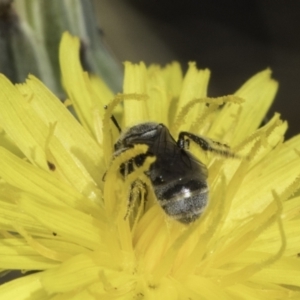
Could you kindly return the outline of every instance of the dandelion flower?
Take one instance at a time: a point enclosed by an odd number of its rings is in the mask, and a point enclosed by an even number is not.
[[[194,63],[190,64],[187,72],[183,77],[179,64],[173,63],[164,68],[126,63],[123,94],[114,95],[99,78],[91,77],[81,69],[78,57],[79,40],[66,33],[62,39],[60,50],[62,81],[69,98],[62,104],[36,77],[30,76],[24,84],[14,86],[5,76],[0,76],[0,125],[2,129],[0,153],[0,226],[1,230],[0,251],[0,269],[3,274],[8,270],[38,271],[0,286],[0,299],[217,299],[300,299],[300,196],[296,193],[300,184],[300,135],[284,142],[287,125],[276,113],[265,126],[260,125],[276,93],[277,83],[272,79],[270,70],[260,72],[249,80],[233,95],[210,99],[206,94],[210,74],[208,70],[198,70]],[[119,136],[110,117],[113,112],[123,129],[141,122],[152,121],[164,123],[175,138],[183,130],[206,136],[221,143],[229,145],[238,158],[233,159],[206,153],[191,143],[191,151],[208,167],[209,205],[198,220],[188,225],[182,224],[166,215],[156,200],[145,173],[155,158],[147,159],[144,165],[123,179],[119,171],[120,164],[148,149],[143,144],[121,154],[112,161],[113,144]],[[135,208],[128,212],[128,196],[131,183],[136,177],[146,182],[148,192],[142,191]],[[72,105],[76,111],[78,120],[69,113],[67,105]]]

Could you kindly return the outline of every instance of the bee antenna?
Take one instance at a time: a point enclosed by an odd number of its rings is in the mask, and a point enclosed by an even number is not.
[[[111,117],[110,117],[112,121],[116,127],[120,134],[122,131],[122,130],[119,125],[115,117],[113,116],[115,115],[111,115]],[[109,107],[106,105],[105,104],[104,109],[106,109]]]

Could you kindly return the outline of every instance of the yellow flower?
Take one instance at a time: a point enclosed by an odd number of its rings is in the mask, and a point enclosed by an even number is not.
[[[175,62],[165,68],[125,63],[124,94],[114,95],[99,78],[90,77],[82,71],[79,61],[79,41],[65,33],[59,49],[63,83],[69,98],[63,105],[36,77],[30,76],[25,84],[13,86],[4,76],[0,76],[0,125],[3,129],[0,150],[0,272],[17,269],[40,271],[0,286],[0,299],[224,299],[300,299],[300,197],[294,193],[300,185],[300,135],[284,142],[284,135],[287,125],[277,114],[266,124],[259,127],[276,93],[277,83],[271,79],[269,69],[257,74],[248,81],[233,95],[216,98],[207,98],[207,87],[210,74],[208,70],[197,70],[195,64],[190,64],[187,73],[183,77],[179,65]],[[203,152],[191,142],[191,151],[208,167],[209,204],[202,216],[191,225],[184,225],[167,216],[159,206],[145,173],[154,159],[148,158],[144,165],[123,179],[119,171],[120,164],[147,149],[144,145],[126,151],[112,161],[112,147],[119,134],[110,119],[112,112],[124,129],[139,122],[152,121],[165,123],[175,138],[183,129],[229,145],[238,158],[226,158]],[[147,201],[127,211],[130,184],[137,177],[146,182],[148,187]],[[66,107],[70,104],[75,108],[79,122],[71,115]],[[145,201],[143,188],[140,200]]]

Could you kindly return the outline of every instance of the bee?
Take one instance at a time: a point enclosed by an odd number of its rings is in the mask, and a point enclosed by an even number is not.
[[[207,138],[184,131],[180,132],[177,142],[172,136],[169,130],[164,124],[153,122],[146,122],[134,126],[122,133],[114,146],[114,157],[116,157],[126,150],[130,149],[139,144],[148,145],[147,153],[138,155],[134,157],[120,166],[120,172],[124,177],[134,171],[135,166],[138,167],[142,166],[148,156],[153,156],[157,159],[150,166],[149,170],[145,173],[149,178],[158,202],[166,214],[180,222],[186,224],[190,224],[201,216],[208,204],[209,190],[207,182],[208,174],[207,167],[192,154],[189,150],[190,141],[196,143],[199,147],[205,151],[211,151],[224,156],[235,156],[229,149],[227,145],[207,139]],[[120,132],[122,131],[113,116],[112,119]]]

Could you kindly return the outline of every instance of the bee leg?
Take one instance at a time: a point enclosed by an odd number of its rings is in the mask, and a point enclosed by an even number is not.
[[[129,215],[133,213],[138,216],[140,210],[144,210],[145,206],[145,203],[147,199],[147,191],[146,184],[140,180],[138,179],[131,184],[130,194],[129,195],[128,207],[125,217],[124,215],[124,220],[126,220]]]
[[[120,134],[122,131],[115,117],[113,116],[115,115],[111,115],[111,117],[110,117],[112,121],[116,127]],[[104,109],[107,110],[108,106],[106,105],[104,105]]]
[[[226,157],[237,158],[238,158],[238,155],[237,155],[231,151],[229,146],[216,141],[214,141],[205,137],[199,135],[195,135],[189,132],[181,132],[180,131],[179,136],[177,143],[178,146],[183,149],[188,149],[189,142],[187,142],[187,141],[191,140],[201,147],[204,151],[209,151]]]

